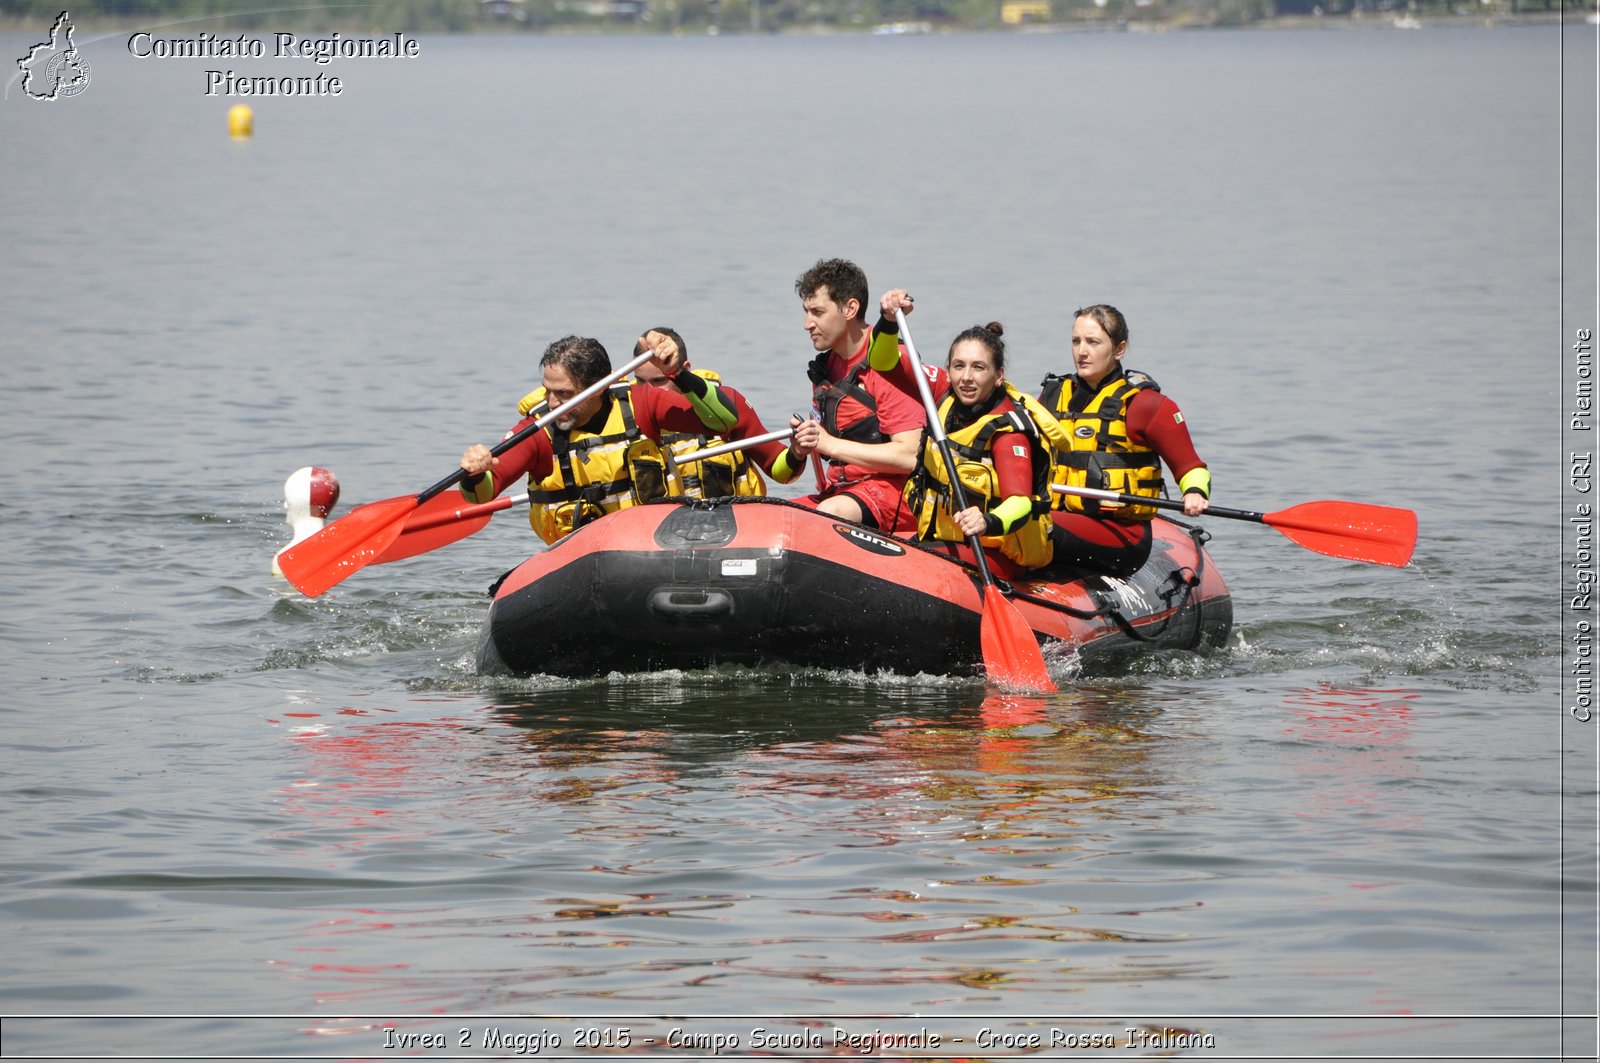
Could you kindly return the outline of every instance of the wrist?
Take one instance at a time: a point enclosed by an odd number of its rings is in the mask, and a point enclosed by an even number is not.
[[[1186,495],[1190,493],[1197,493],[1208,499],[1211,487],[1211,477],[1207,466],[1201,465],[1180,477],[1179,484],[1180,490]]]

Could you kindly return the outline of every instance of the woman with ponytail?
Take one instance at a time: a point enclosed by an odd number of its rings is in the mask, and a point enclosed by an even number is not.
[[[906,502],[916,517],[918,538],[947,543],[952,552],[969,555],[968,536],[978,536],[994,572],[1002,578],[1014,578],[1051,561],[1047,453],[1025,404],[1028,400],[1005,380],[1004,328],[998,321],[965,329],[952,341],[943,374],[934,374],[933,395],[968,506],[956,512],[952,502],[951,475],[930,432],[923,433],[919,464],[906,486]]]

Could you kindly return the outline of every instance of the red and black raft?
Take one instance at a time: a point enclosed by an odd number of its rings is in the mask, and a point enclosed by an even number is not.
[[[724,664],[842,668],[915,674],[983,675],[979,635],[983,597],[976,569],[936,549],[862,528],[780,499],[740,499],[704,501],[669,500],[633,507],[588,524],[511,571],[496,586],[477,666],[485,674],[588,676],[667,669],[699,669]],[[1232,627],[1232,604],[1227,586],[1204,549],[1205,532],[1157,518],[1149,563],[1128,579],[1045,570],[1053,578],[1016,581],[1011,598],[1051,658],[1075,648],[1086,667],[1153,650],[1179,650],[1221,646]]]

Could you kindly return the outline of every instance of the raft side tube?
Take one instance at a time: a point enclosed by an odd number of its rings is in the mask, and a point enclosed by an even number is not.
[[[477,663],[484,674],[585,676],[672,668],[695,669],[724,664],[836,667],[969,676],[982,675],[979,644],[982,598],[976,571],[943,554],[779,499],[730,499],[707,502],[674,501],[631,507],[581,528],[509,573],[497,589]],[[1086,662],[1158,650],[1221,645],[1231,627],[1231,603],[1226,586],[1194,536],[1167,521],[1157,521],[1158,540],[1150,563],[1127,581],[1095,576],[1018,582],[1017,606],[1040,638],[1073,642]]]

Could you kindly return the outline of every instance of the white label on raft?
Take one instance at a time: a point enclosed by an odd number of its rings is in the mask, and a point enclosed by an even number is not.
[[[721,563],[721,575],[726,576],[753,576],[757,574],[758,568],[757,559],[750,558],[748,559],[724,559]]]

